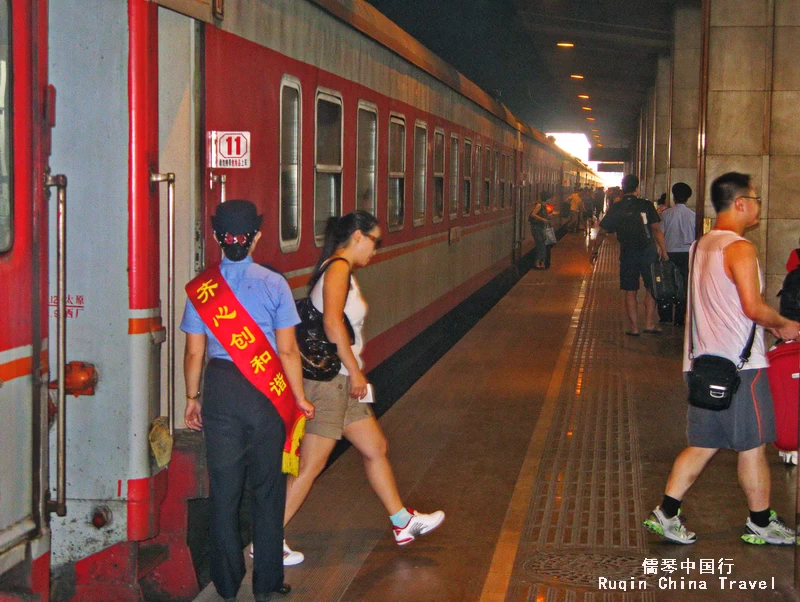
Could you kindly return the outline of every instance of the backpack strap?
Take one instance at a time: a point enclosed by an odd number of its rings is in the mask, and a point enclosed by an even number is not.
[[[694,320],[694,303],[692,294],[693,290],[692,286],[695,261],[697,249],[700,240],[694,242],[691,248],[691,258],[688,285],[687,301],[689,305],[689,332],[690,336],[689,347],[689,359],[694,360],[694,334],[693,330]],[[756,324],[754,320],[748,340],[739,357],[740,362],[737,366],[737,370],[741,370],[745,363],[749,361],[756,331]]]

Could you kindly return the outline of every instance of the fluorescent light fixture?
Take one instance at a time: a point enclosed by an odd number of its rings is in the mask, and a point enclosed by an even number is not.
[[[573,79],[584,79],[584,76],[582,75],[576,74],[572,74],[569,76]]]
[[[586,111],[591,111],[592,109],[591,107],[583,106],[582,109]]]
[[[587,117],[586,119],[590,121],[594,121],[596,119],[592,117]]]
[[[577,98],[582,99],[587,99],[591,98],[588,96],[590,95],[582,94],[577,96],[579,97]]]
[[[574,47],[574,44],[569,42],[560,42],[556,44],[559,47],[566,48],[570,48]]]

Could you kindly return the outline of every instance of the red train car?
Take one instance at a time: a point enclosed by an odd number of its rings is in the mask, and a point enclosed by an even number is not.
[[[544,189],[559,195],[563,182],[595,183],[594,175],[362,1],[327,0],[86,0],[0,0],[0,297],[0,440],[0,599],[142,600],[151,594],[174,600],[191,599],[198,587],[186,541],[187,499],[205,496],[204,466],[195,442],[182,436],[183,393],[175,358],[184,341],[176,323],[185,304],[181,285],[219,257],[207,218],[225,198],[250,198],[265,213],[264,234],[255,259],[280,269],[301,296],[318,253],[325,219],[360,207],[375,213],[385,230],[384,247],[359,278],[371,305],[366,358],[369,369],[387,365],[413,338],[520,259],[531,248],[526,226],[527,205]]]

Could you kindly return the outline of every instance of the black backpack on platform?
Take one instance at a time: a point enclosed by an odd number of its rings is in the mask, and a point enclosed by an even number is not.
[[[797,268],[788,273],[783,282],[782,288],[778,295],[780,299],[779,309],[779,313],[783,316],[792,320],[800,321],[800,268]]]

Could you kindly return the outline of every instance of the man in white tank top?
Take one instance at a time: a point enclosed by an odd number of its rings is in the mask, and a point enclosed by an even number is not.
[[[743,237],[745,230],[758,224],[761,202],[748,175],[731,172],[717,178],[711,185],[711,199],[718,217],[714,229],[695,243],[690,275],[691,295],[689,310],[693,315],[685,334],[683,371],[691,369],[690,336],[694,341],[694,357],[705,354],[723,356],[738,364],[754,322],[757,326],[750,359],[740,371],[741,384],[728,410],[714,411],[688,406],[687,446],[676,458],[667,482],[662,502],[642,524],[668,541],[684,544],[694,543],[696,535],[684,527],[680,514],[680,505],[684,496],[719,448],[731,449],[739,453],[738,478],[746,496],[750,512],[742,538],[746,543],[761,544],[795,545],[795,533],[770,509],[770,476],[765,447],[775,439],[774,415],[766,374],[767,360],[765,356],[763,333],[764,328],[786,341],[800,339],[800,324],[781,316],[763,301],[762,282],[755,246]]]

